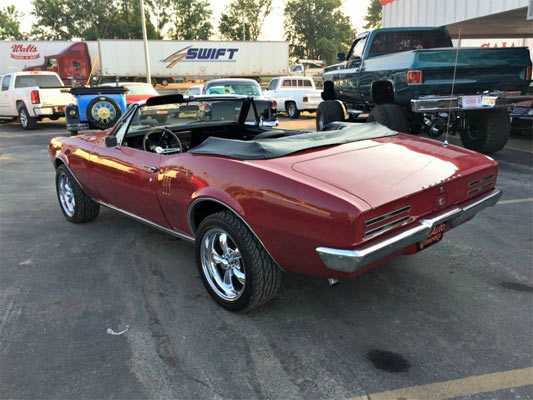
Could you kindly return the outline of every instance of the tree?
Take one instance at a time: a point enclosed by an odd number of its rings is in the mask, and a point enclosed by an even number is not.
[[[14,5],[8,5],[0,10],[0,40],[21,40],[25,39],[25,35],[20,31],[20,18],[23,17],[21,13],[17,12]]]
[[[34,9],[32,13],[36,20],[33,26],[33,31],[35,38],[47,40],[70,40],[74,39],[93,40],[106,38],[117,39],[142,39],[142,29],[140,21],[140,8],[138,0],[87,0],[83,1],[75,0],[33,0]],[[159,38],[151,21],[148,17],[146,21],[147,35],[151,40]]]
[[[285,31],[286,37],[290,44],[291,55],[301,58],[320,59],[324,60],[328,63],[334,63],[336,52],[343,51],[349,47],[354,38],[356,33],[351,24],[348,17],[340,11],[342,0],[287,0],[284,12],[285,18]]]
[[[381,20],[382,22],[382,6],[378,0],[371,0],[369,5],[367,9],[367,15],[363,18],[367,22],[364,26],[365,29],[380,28],[382,25]]]
[[[212,15],[212,11],[209,4],[209,0],[172,0],[172,6],[173,14],[170,20],[172,26],[168,33],[169,38],[181,40],[207,40],[211,36],[213,27],[210,21]]]
[[[272,10],[272,0],[233,0],[226,8],[220,19],[219,26],[219,32],[225,39],[232,40],[243,40],[243,36],[247,40],[255,41],[258,37],[265,19],[269,15]]]

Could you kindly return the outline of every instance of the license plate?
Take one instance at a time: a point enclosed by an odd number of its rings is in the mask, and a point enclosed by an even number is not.
[[[476,96],[463,96],[462,99],[462,108],[466,109],[479,108],[482,106],[482,96],[478,95],[474,95]]]
[[[482,101],[483,108],[484,107],[494,107],[494,106],[496,103],[496,97],[488,96],[483,96]]]
[[[442,223],[434,228],[429,236],[425,241],[417,243],[417,250],[420,251],[438,242],[442,239],[444,232],[446,228],[446,223]]]

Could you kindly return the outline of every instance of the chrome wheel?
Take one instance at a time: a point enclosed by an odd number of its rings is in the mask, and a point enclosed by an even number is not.
[[[65,173],[61,173],[58,180],[58,194],[63,211],[70,217],[74,216],[75,208],[75,200],[74,193],[71,186],[69,178]]]
[[[28,122],[28,117],[24,109],[21,109],[19,112],[19,117],[20,123],[24,128],[27,126]]]
[[[218,296],[226,301],[233,302],[240,298],[244,291],[246,279],[243,261],[240,251],[233,240],[226,232],[219,228],[211,228],[204,233],[200,248],[200,259],[204,275],[211,288]]]

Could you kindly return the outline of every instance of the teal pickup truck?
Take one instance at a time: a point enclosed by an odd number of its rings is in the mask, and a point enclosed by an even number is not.
[[[340,53],[336,56],[341,63],[326,68],[324,72],[324,87],[316,118],[317,130],[324,130],[331,121],[356,120],[360,114],[368,113],[368,121],[376,121],[394,130],[416,134],[424,132],[431,137],[438,137],[447,131],[451,134],[459,134],[465,147],[484,153],[494,152],[504,147],[510,132],[509,108],[520,105],[530,106],[533,99],[526,91],[531,81],[531,62],[528,47],[500,48],[454,48],[448,31],[444,28],[421,27],[417,28],[383,28],[359,35],[347,55]]]

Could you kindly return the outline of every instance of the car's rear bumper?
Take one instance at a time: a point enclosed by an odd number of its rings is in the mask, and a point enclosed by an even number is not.
[[[443,111],[456,111],[460,110],[465,111],[479,109],[504,108],[508,108],[521,105],[529,105],[533,99],[532,95],[520,95],[496,93],[488,93],[488,94],[468,96],[426,96],[411,100],[411,107],[412,111],[417,113]],[[469,97],[479,97],[479,106],[466,107],[464,100]]]
[[[417,225],[405,229],[370,245],[356,249],[350,250],[338,249],[323,247],[315,248],[318,254],[328,269],[349,273],[357,272],[360,269],[372,263],[397,252],[413,244],[423,242],[429,237],[434,228],[446,222],[449,228],[455,227],[484,209],[496,204],[502,195],[502,191],[496,189],[471,201],[426,219],[421,220]]]

